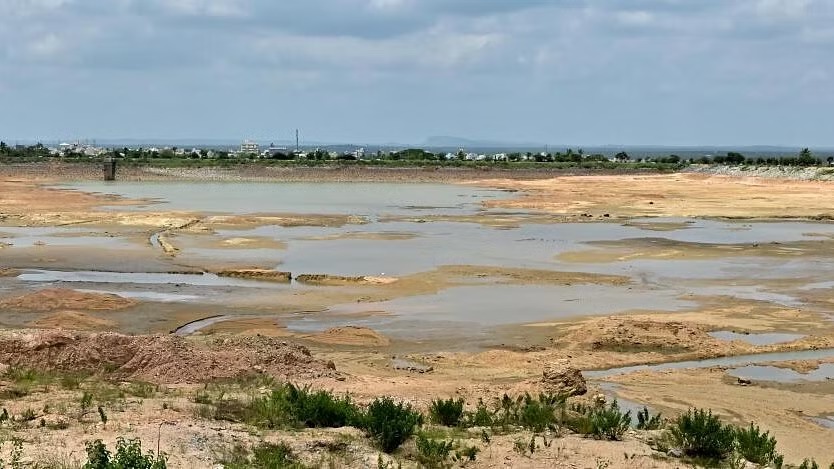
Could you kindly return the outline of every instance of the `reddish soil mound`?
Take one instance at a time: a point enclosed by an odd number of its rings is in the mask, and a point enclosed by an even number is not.
[[[138,303],[134,300],[111,294],[82,292],[69,289],[45,289],[36,292],[0,300],[0,308],[31,312],[41,312],[59,310],[71,310],[75,311],[94,310],[118,310],[128,308]]]
[[[109,320],[100,318],[83,313],[74,311],[59,311],[48,315],[30,323],[30,325],[37,328],[52,329],[63,329],[81,331],[99,331],[111,329],[116,327],[116,322]]]
[[[314,359],[307,348],[273,338],[263,337],[240,337],[220,338],[210,343],[201,343],[177,336],[130,336],[113,333],[90,334],[61,331],[26,332],[7,332],[0,334],[0,362],[8,365],[65,371],[105,372],[127,380],[139,380],[162,384],[198,383],[216,379],[233,378],[260,372],[283,379],[309,379],[321,377],[337,377],[338,373],[321,360]]]

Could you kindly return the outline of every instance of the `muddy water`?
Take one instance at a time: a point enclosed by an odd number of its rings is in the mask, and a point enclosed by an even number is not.
[[[777,305],[813,309],[807,294],[830,288],[834,265],[825,243],[834,239],[834,224],[792,221],[752,222],[688,219],[636,219],[625,222],[545,223],[530,214],[482,210],[481,202],[511,194],[462,186],[425,184],[125,183],[76,183],[73,188],[148,200],[134,210],[181,210],[220,213],[255,213],[346,214],[366,216],[370,224],[335,227],[294,227],[264,226],[253,229],[225,230],[203,235],[210,242],[190,243],[182,233],[179,256],[168,261],[176,271],[178,261],[189,267],[221,262],[254,265],[300,274],[365,275],[399,277],[431,271],[442,265],[476,265],[624,275],[632,280],[629,286],[581,285],[511,285],[483,279],[483,285],[441,286],[437,294],[395,298],[382,303],[333,301],[327,314],[306,315],[288,324],[290,328],[314,330],[348,324],[374,326],[395,337],[421,339],[427,336],[471,337],[488,335],[491,327],[564,318],[617,313],[633,309],[671,311],[698,307],[693,298],[718,296],[759,301]],[[161,303],[160,314],[165,314],[165,303],[230,302],[224,314],[235,316],[233,299],[245,296],[247,304],[269,314],[276,291],[296,294],[301,285],[280,285],[206,275],[94,272],[81,257],[76,270],[27,270],[17,279],[0,279],[0,291],[21,286],[53,285],[107,291]],[[661,239],[663,248],[686,250],[705,242],[712,246],[780,243],[789,251],[793,242],[820,241],[819,252],[803,252],[803,257],[734,255],[692,258],[630,259],[611,262],[568,262],[559,260],[560,253],[610,248],[603,243],[614,242],[643,249],[647,239]],[[0,228],[0,242],[12,244],[6,251],[32,245],[37,241],[86,247],[137,248],[124,238],[77,228]],[[222,248],[220,241],[232,238],[255,238],[276,241],[269,246]],[[489,219],[510,216],[518,222],[497,228]],[[151,258],[159,258],[159,249],[146,243],[141,249]],[[356,312],[380,311],[387,314],[356,319]],[[446,221],[430,221],[432,216],[444,216]],[[177,245],[177,233],[167,239]],[[314,292],[331,292],[320,287]]]
[[[709,333],[711,336],[720,340],[729,341],[740,341],[748,343],[752,345],[761,346],[772,345],[792,342],[803,338],[807,336],[801,334],[779,333],[744,334],[728,331],[718,331]]]
[[[811,382],[834,380],[834,364],[823,364],[818,368],[808,373],[800,373],[790,369],[776,367],[774,366],[749,365],[731,370],[727,373],[734,377],[757,381],[765,381],[786,383],[806,381]]]
[[[638,365],[602,370],[586,371],[582,373],[587,377],[593,379],[604,379],[619,375],[642,371],[656,372],[669,370],[686,369],[700,369],[718,367],[740,367],[752,364],[808,360],[816,360],[834,357],[834,349],[824,349],[820,350],[813,350],[790,352],[767,353],[735,356],[701,360],[664,363],[655,365]],[[822,373],[831,373],[830,368],[826,367]]]
[[[479,211],[481,201],[499,198],[506,198],[511,195],[503,191],[480,189],[454,185],[434,184],[355,183],[268,183],[126,182],[111,183],[101,182],[84,182],[60,186],[83,191],[118,195],[132,199],[147,200],[147,204],[135,206],[136,210],[175,210],[226,213],[313,213],[364,215],[432,213],[430,214],[469,213]]]

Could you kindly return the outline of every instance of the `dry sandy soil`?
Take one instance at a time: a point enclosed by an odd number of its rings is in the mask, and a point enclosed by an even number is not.
[[[147,312],[133,299],[68,290],[4,293],[0,308],[42,332],[3,331],[0,335],[0,364],[71,372],[99,370],[104,362],[110,375],[86,381],[84,385],[128,390],[131,381],[148,381],[161,386],[144,398],[122,392],[122,398],[100,398],[111,417],[107,425],[77,409],[80,391],[46,386],[4,404],[14,416],[29,408],[38,410],[36,419],[9,431],[26,439],[28,459],[42,461],[48,457],[79,458],[84,441],[99,437],[111,442],[120,433],[141,437],[148,447],[160,435],[174,467],[211,467],[219,449],[233,443],[252,444],[260,440],[288,442],[312,464],[330,456],[324,448],[339,443],[339,467],[376,467],[378,453],[355,431],[257,432],[245,426],[196,417],[194,398],[210,379],[235,378],[252,371],[353,395],[363,404],[380,395],[392,395],[425,409],[433,397],[462,396],[469,402],[542,389],[541,374],[546,365],[563,359],[582,370],[783,350],[834,348],[834,325],[817,312],[729,298],[699,299],[699,308],[674,314],[635,310],[626,315],[518,326],[506,331],[508,346],[475,353],[404,353],[400,343],[366,328],[338,328],[315,334],[293,334],[274,321],[255,317],[213,325],[194,338],[79,333],[59,329],[106,331],[123,324],[124,315]],[[684,174],[654,175],[559,176],[543,173],[440,173],[424,172],[422,180],[462,182],[521,191],[515,199],[490,202],[501,208],[542,210],[536,215],[454,218],[502,228],[529,223],[650,217],[824,218],[834,215],[831,183]],[[89,249],[44,247],[0,251],[0,276],[16,276],[15,269],[44,265],[71,270],[84,257],[87,266],[112,266],[114,251],[122,264],[145,271],[257,269],[177,257],[177,243],[233,249],[259,247],[282,248],[283,244],[259,238],[213,240],[203,236],[217,229],[269,226],[358,226],[353,239],[401,239],[402,234],[362,235],[362,217],[282,214],[207,217],[197,213],[101,211],[97,207],[133,203],[126,200],[41,187],[32,181],[53,182],[46,171],[0,176],[0,224],[8,226],[78,225],[111,232],[144,244],[154,232],[169,246],[150,258],[141,250],[108,251],[98,256]],[[727,419],[741,425],[752,419],[772,430],[791,464],[811,455],[827,463],[834,458],[831,432],[813,424],[806,417],[834,413],[834,388],[823,386],[738,386],[722,369],[627,374],[614,379],[621,397],[650,404],[670,415],[691,406],[710,407]],[[359,299],[359,303],[430,293],[477,279],[508,284],[587,284],[626,285],[627,277],[480,266],[447,266],[399,279],[309,277],[309,281],[327,286],[305,290],[292,297],[293,307],[314,309]],[[680,461],[667,459],[644,444],[645,434],[634,433],[623,442],[605,443],[567,435],[528,458],[512,450],[515,440],[529,435],[496,436],[470,467],[681,467]],[[646,241],[644,245],[604,245],[563,260],[606,262],[629,259],[689,259],[728,256],[797,256],[796,252],[827,252],[827,247],[810,246],[786,252],[781,246],[666,244]],[[317,180],[410,180],[414,172],[366,173],[283,172],[276,169],[266,177],[241,173],[241,179]],[[808,336],[787,344],[764,346],[715,340],[709,331],[795,332]],[[206,177],[229,178],[228,172],[133,173],[135,179]],[[419,374],[391,368],[392,355],[432,367],[432,372]],[[205,312],[178,310],[169,321],[180,323],[206,316]],[[640,222],[657,231],[680,228],[679,222]],[[833,304],[828,292],[808,292],[820,304]],[[17,385],[10,377],[0,378],[0,393]],[[800,363],[792,366],[810,370],[816,364]],[[37,427],[42,417],[50,431]],[[62,421],[69,428],[54,431]]]

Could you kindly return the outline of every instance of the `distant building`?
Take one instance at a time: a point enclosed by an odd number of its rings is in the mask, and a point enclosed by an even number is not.
[[[255,142],[249,140],[245,140],[240,146],[240,154],[257,154],[260,152],[259,145]]]

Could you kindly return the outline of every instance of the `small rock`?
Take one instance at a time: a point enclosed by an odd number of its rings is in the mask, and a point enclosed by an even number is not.
[[[742,378],[738,378],[737,380],[737,384],[743,386],[748,386],[752,384],[752,381],[748,379]]]
[[[682,458],[683,454],[682,450],[678,448],[673,448],[668,451],[668,456],[678,458]]]
[[[331,360],[329,360],[326,365],[327,368],[331,370],[336,370],[336,366],[334,362]]]

